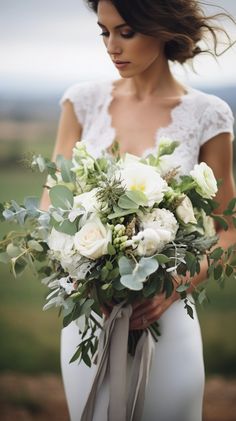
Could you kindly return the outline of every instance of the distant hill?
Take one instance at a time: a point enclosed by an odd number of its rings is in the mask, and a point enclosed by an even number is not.
[[[21,97],[11,92],[8,97],[5,92],[2,96],[0,91],[0,120],[13,120],[21,122],[32,120],[46,121],[48,122],[57,120],[59,116],[60,112],[59,100],[63,92],[64,91],[43,95],[42,92],[39,97],[35,94],[31,92],[30,96]],[[236,116],[236,84],[231,86],[211,87],[201,87],[197,86],[197,88],[205,92],[216,95],[225,100],[231,107]]]

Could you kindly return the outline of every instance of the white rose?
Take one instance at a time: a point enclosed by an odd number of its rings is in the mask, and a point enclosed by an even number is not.
[[[124,168],[121,170],[120,175],[123,180],[125,186],[127,190],[132,191],[141,191],[147,196],[148,206],[152,207],[155,203],[159,203],[163,200],[164,194],[168,188],[166,181],[159,175],[155,168],[141,163],[132,161],[133,162],[124,163]]]
[[[214,174],[212,170],[205,162],[201,162],[200,164],[195,165],[193,170],[189,172],[191,173],[190,174],[197,184],[197,186],[196,190],[203,198],[207,198],[209,199],[215,196],[218,189],[217,188],[217,183]]]
[[[194,224],[198,223],[194,215],[194,212],[192,203],[188,196],[185,196],[181,203],[176,209],[176,214],[179,219],[185,224],[190,224],[188,223]]]
[[[111,241],[112,235],[111,229],[102,224],[101,220],[98,217],[94,216],[89,219],[81,229],[75,234],[74,239],[74,245],[76,249],[82,255],[91,259],[95,260],[103,255],[107,254],[107,250],[108,244]]]
[[[58,231],[54,228],[52,228],[52,230],[48,237],[47,242],[50,249],[55,252],[59,252],[64,255],[66,255],[71,254],[74,242],[74,240],[73,236],[72,236]]]
[[[85,192],[81,194],[74,197],[74,207],[77,208],[82,206],[86,211],[87,212],[94,212],[98,206],[98,202],[96,196],[96,194],[98,190],[96,187],[88,192]]]

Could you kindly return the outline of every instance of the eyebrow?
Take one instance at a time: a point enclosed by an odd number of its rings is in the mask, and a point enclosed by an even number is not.
[[[119,25],[118,25],[114,27],[114,29],[118,29],[123,27],[126,26],[130,26],[126,23],[124,23]],[[105,25],[104,25],[98,21],[97,24],[102,27],[105,27]]]

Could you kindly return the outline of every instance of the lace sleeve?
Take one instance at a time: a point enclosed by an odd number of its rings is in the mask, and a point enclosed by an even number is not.
[[[232,142],[234,138],[234,132],[233,128],[234,122],[234,117],[231,109],[227,103],[223,100],[217,97],[212,95],[210,102],[203,113],[202,118],[202,124],[199,126],[202,128],[201,133],[200,145],[202,145],[215,136],[222,133],[230,133]]]
[[[62,108],[64,101],[69,100],[73,105],[74,110],[77,118],[80,124],[84,125],[86,114],[86,102],[84,97],[85,95],[85,84],[83,83],[78,83],[80,84],[75,84],[69,87],[64,93],[61,99],[60,100],[60,105]]]

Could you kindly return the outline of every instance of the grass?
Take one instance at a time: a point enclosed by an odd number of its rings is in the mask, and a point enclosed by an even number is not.
[[[0,295],[1,299],[0,314],[0,371],[9,371],[9,370],[29,373],[50,372],[56,372],[60,371],[59,358],[59,349],[60,331],[62,324],[62,319],[57,317],[57,310],[42,311],[47,289],[36,280],[31,273],[27,272],[20,278],[15,280],[7,267],[0,264]],[[236,311],[235,307],[236,297],[236,285],[230,282],[222,292],[217,285],[212,285],[208,291],[212,302],[204,308],[197,307],[203,336],[205,362],[207,374],[217,373],[230,376],[236,375],[236,364],[235,357],[236,353],[235,328],[235,321]],[[6,201],[12,198],[21,203],[24,197],[33,195],[40,197],[45,177],[29,170],[23,169],[16,165],[12,165],[0,171],[0,202]],[[45,141],[40,144],[33,144],[34,150],[47,156],[51,155],[52,144]],[[1,236],[14,227],[7,224],[0,224]],[[5,155],[9,155],[6,143],[0,143],[0,151]],[[22,150],[30,149],[28,144]]]

